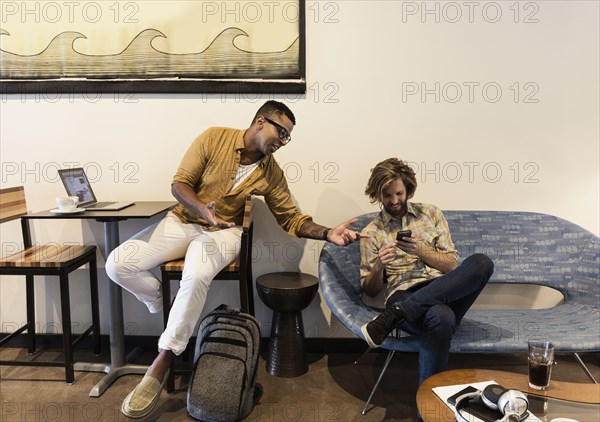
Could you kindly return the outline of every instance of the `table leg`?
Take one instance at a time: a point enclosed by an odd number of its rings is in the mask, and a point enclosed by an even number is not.
[[[119,285],[109,280],[108,283],[110,305],[110,323],[109,332],[111,361],[110,365],[83,363],[75,366],[75,370],[105,372],[106,374],[92,389],[89,394],[90,397],[98,397],[118,378],[124,375],[131,374],[145,374],[149,366],[139,365],[127,364],[124,337],[124,328],[122,298],[122,291]],[[105,258],[108,258],[110,252],[119,246],[119,232],[118,221],[104,221]]]
[[[308,366],[302,315],[301,311],[293,312],[285,312],[273,311],[271,332],[268,349],[268,353],[269,357],[266,366],[267,372],[273,376],[286,377],[295,377],[303,374],[308,371]]]

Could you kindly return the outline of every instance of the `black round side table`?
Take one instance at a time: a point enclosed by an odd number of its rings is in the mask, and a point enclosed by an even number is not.
[[[267,371],[272,375],[282,377],[295,377],[306,373],[308,369],[303,323],[301,311],[307,307],[313,300],[318,290],[318,279],[314,276],[307,274],[295,272],[277,272],[259,276],[256,281],[256,286],[259,296],[265,305],[273,310],[272,322],[268,352]]]

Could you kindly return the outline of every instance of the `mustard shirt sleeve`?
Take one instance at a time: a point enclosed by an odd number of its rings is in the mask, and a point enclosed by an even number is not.
[[[208,160],[207,145],[212,138],[211,135],[211,128],[198,136],[190,146],[184,155],[180,164],[172,181],[172,184],[179,182],[186,184],[195,190],[206,168]]]
[[[279,225],[291,235],[299,237],[298,233],[303,224],[308,220],[312,220],[311,215],[302,214],[293,203],[289,189],[282,170],[278,168],[274,173],[273,179],[271,184],[272,188],[265,192],[264,199]]]

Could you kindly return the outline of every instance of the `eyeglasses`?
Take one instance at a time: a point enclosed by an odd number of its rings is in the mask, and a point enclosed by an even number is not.
[[[292,138],[287,129],[276,122],[264,116],[263,116],[266,121],[277,128],[278,130],[278,134],[279,138],[283,143],[285,145],[290,142]]]

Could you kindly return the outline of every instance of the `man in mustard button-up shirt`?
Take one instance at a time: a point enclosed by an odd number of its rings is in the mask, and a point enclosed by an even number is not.
[[[211,280],[239,254],[245,196],[250,194],[262,196],[281,227],[293,236],[330,241],[339,245],[346,245],[360,239],[360,234],[347,228],[355,221],[345,222],[332,229],[314,223],[311,216],[301,213],[293,203],[284,174],[272,154],[291,141],[291,134],[296,122],[295,117],[289,108],[280,102],[268,101],[257,112],[249,129],[210,128],[194,141],[185,154],[172,182],[172,192],[179,203],[163,220],[135,236],[116,249],[107,260],[106,269],[111,279],[132,293],[154,313],[162,311],[160,282],[149,270],[167,261],[185,257],[185,264],[179,290],[171,309],[167,326],[159,340],[159,354],[140,383],[124,400],[121,411],[128,417],[141,418],[150,413],[155,405],[165,382],[167,371],[174,356],[183,353],[201,314]],[[135,250],[135,260],[116,259],[127,255]]]

